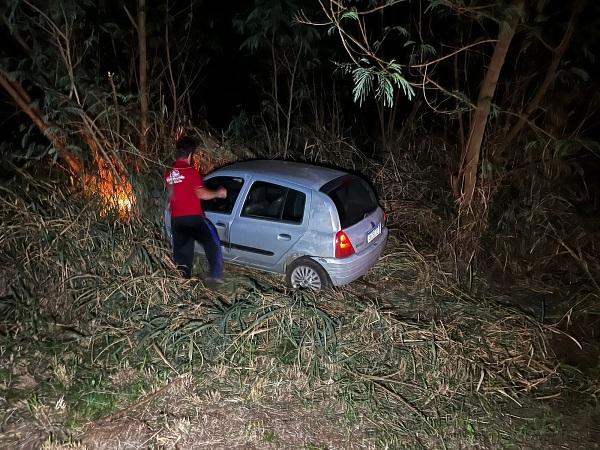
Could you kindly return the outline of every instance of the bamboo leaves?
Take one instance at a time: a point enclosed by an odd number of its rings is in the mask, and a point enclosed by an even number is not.
[[[358,67],[352,70],[352,75],[354,83],[353,94],[354,102],[362,105],[364,101],[370,92],[372,88],[372,86],[374,75],[373,71],[368,68]]]
[[[341,65],[342,69],[345,73],[351,73],[354,82],[353,95],[354,102],[362,106],[364,102],[372,92],[376,100],[383,102],[384,107],[392,107],[394,103],[394,99],[396,90],[401,90],[404,96],[410,101],[415,96],[415,92],[410,82],[402,75],[401,66],[394,61],[390,61],[384,69],[380,70],[373,66],[369,66],[365,67],[361,66],[355,67],[349,64]],[[362,58],[361,63],[369,63]],[[373,87],[374,83],[376,86],[373,93]]]

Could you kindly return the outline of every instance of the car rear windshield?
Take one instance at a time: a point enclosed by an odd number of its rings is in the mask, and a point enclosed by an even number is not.
[[[342,229],[347,228],[357,223],[363,219],[377,208],[377,201],[372,189],[365,181],[355,176],[347,175],[333,180],[324,185],[320,190],[329,196],[333,201],[337,209]]]

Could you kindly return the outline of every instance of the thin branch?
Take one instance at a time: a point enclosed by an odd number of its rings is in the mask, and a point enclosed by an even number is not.
[[[137,34],[137,25],[136,21],[135,21],[125,5],[123,5],[123,8],[132,25],[136,32]]]
[[[532,100],[529,103],[525,111],[523,112],[518,121],[509,132],[505,141],[505,145],[509,145],[519,134],[527,122],[530,116],[538,107],[555,78],[560,63],[568,47],[573,35],[576,25],[579,16],[583,10],[585,0],[577,0],[574,6],[566,29],[558,46],[552,50],[552,61],[541,84]]]
[[[436,64],[457,54],[467,50],[470,48],[486,43],[497,43],[497,39],[488,39],[480,41],[464,46],[459,49],[435,60],[423,64],[404,66],[402,67],[418,68],[427,67],[431,65]]]

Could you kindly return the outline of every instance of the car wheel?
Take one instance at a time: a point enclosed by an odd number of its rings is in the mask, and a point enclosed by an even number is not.
[[[294,260],[287,268],[286,273],[286,281],[289,287],[297,289],[307,289],[317,291],[331,286],[331,281],[327,273],[322,266],[310,258],[305,257]]]

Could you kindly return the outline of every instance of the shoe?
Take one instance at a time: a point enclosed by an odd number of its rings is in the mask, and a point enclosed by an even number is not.
[[[223,278],[209,277],[206,280],[207,284],[215,285],[219,285],[224,283]]]

